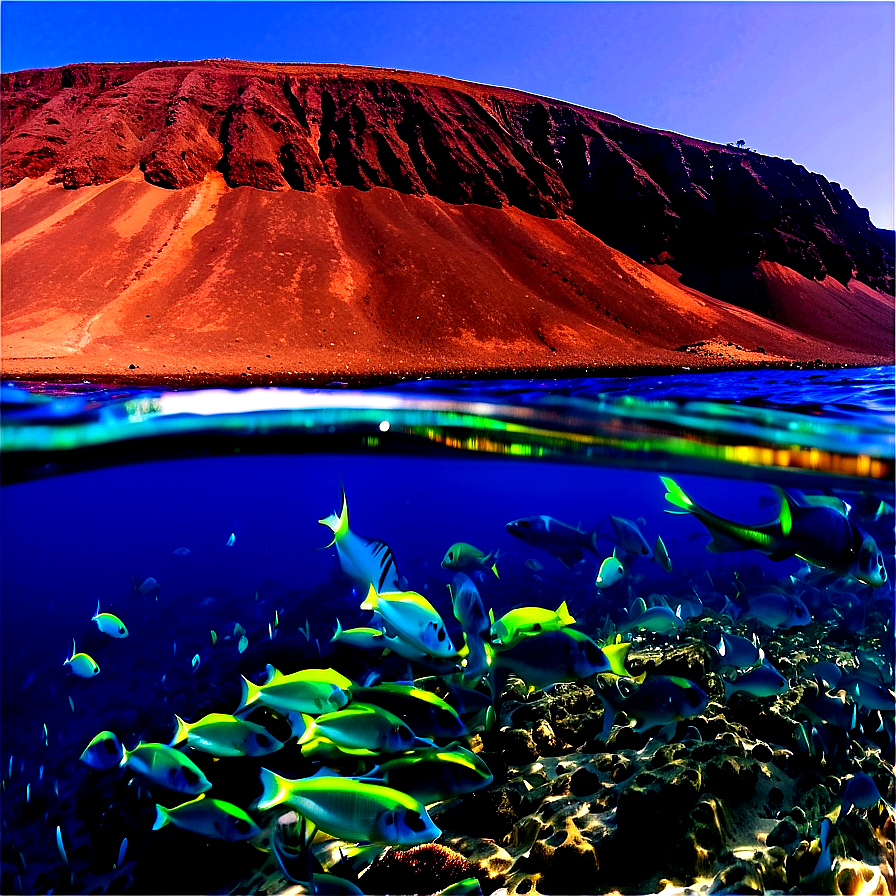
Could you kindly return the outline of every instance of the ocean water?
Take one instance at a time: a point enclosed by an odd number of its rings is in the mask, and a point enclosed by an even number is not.
[[[402,587],[426,597],[458,649],[466,641],[447,588],[463,570],[495,620],[516,607],[568,608],[576,629],[603,646],[631,641],[627,669],[645,682],[576,684],[562,658],[537,651],[550,699],[567,699],[563,712],[544,707],[543,690],[500,680],[497,707],[469,715],[464,741],[490,765],[492,785],[429,807],[443,843],[473,862],[478,882],[464,892],[657,892],[665,886],[729,892],[847,892],[847,871],[892,893],[894,472],[894,369],[678,374],[647,378],[404,383],[385,389],[183,391],[98,389],[89,384],[6,384],[2,394],[2,623],[1,627],[2,893],[98,892],[127,893],[280,892],[293,883],[269,843],[280,812],[251,809],[261,793],[261,768],[299,779],[318,770],[277,712],[252,715],[287,746],[265,757],[223,758],[182,747],[213,784],[207,795],[244,808],[265,833],[255,841],[227,842],[169,824],[153,830],[160,810],[191,800],[127,766],[97,769],[78,759],[95,734],[112,730],[129,752],[141,742],[169,744],[177,716],[192,722],[210,713],[233,713],[241,702],[241,676],[261,685],[269,664],[284,673],[332,667],[356,683],[416,680],[432,689],[458,679],[458,660],[418,662],[332,642],[336,627],[368,626],[378,615],[360,608],[368,589],[339,554],[324,519],[348,504],[350,532],[372,540],[362,564],[381,564],[380,540],[389,547]],[[751,669],[728,669],[716,648],[723,632],[754,639],[785,682],[772,694],[728,693]],[[773,533],[771,548],[741,534],[741,550],[713,552],[706,522],[669,501],[664,476],[701,507],[748,532]],[[700,690],[710,702],[674,718],[640,713],[623,699],[650,681],[663,681],[660,704]],[[705,844],[686,820],[711,797],[734,819]],[[659,798],[677,761],[699,768],[701,785],[670,808]],[[857,569],[859,546],[843,534],[868,536],[881,554],[876,580]],[[631,805],[637,794],[653,817],[671,819],[660,834],[633,832]],[[489,558],[462,570],[441,565],[456,543],[473,545]],[[710,747],[721,738],[734,744],[729,758],[744,773],[726,782]],[[824,817],[839,806],[837,848],[821,865]],[[850,781],[872,780],[884,802],[842,800]],[[74,643],[101,671],[85,679],[65,665]],[[367,772],[385,757],[351,757],[336,769],[344,779]],[[126,623],[127,638],[108,637],[92,619],[100,609]],[[384,882],[360,875],[361,892],[410,892],[400,878]],[[617,581],[599,588],[595,579],[614,556],[623,569]],[[567,864],[550,858],[564,844],[587,861]],[[663,632],[637,623],[648,608],[665,621]],[[584,768],[596,776],[593,792],[569,781]],[[640,835],[656,842],[646,863],[633,845]],[[827,681],[813,667],[833,662],[843,678]],[[793,534],[781,529],[782,501],[793,508]],[[522,518],[534,532],[526,541],[506,527]],[[786,621],[765,607],[785,601],[796,614]],[[533,634],[549,654],[567,643]],[[682,843],[706,856],[682,865]],[[351,879],[355,872],[320,861],[322,868]],[[491,696],[487,675],[478,688],[486,704]],[[671,562],[659,562],[658,535]]]

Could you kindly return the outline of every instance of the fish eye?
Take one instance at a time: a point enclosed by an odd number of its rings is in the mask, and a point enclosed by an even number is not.
[[[437,632],[437,637],[439,641],[444,641],[447,636],[445,630],[440,627]]]
[[[94,675],[99,673],[99,667],[96,665],[94,665],[93,672]]]
[[[525,520],[521,520],[516,524],[522,528],[526,528],[526,529],[530,528],[530,524],[529,522]]]
[[[425,828],[425,824],[420,813],[413,810],[407,810],[405,814],[405,821],[408,827],[413,831],[423,831]]]
[[[116,748],[111,739],[107,739],[102,742],[102,747],[109,755],[117,753]]]
[[[234,822],[234,826],[238,832],[243,833],[249,830],[249,824],[246,820],[242,819],[236,819]]]
[[[199,778],[197,774],[192,770],[183,766],[183,775],[188,784],[193,784],[198,782]]]
[[[121,625],[118,629],[119,633],[123,634],[125,632],[125,628],[122,626]]]

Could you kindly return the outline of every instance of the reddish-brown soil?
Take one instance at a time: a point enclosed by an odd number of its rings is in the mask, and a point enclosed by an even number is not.
[[[189,65],[93,66],[3,76],[2,367],[3,376],[202,381],[242,378],[257,382],[442,375],[788,364],[892,364],[894,313],[886,234],[871,227],[844,190],[798,168],[811,182],[810,203],[839,210],[841,231],[815,224],[820,237],[811,243],[772,184],[786,163],[629,125],[609,116],[521,94],[409,73],[203,62]],[[600,190],[570,179],[572,133],[589,130],[584,150],[602,180]],[[698,244],[701,231],[685,212],[702,195],[718,218],[709,256]],[[727,209],[700,184],[699,159],[727,167]],[[680,171],[677,191],[662,179],[677,151]],[[756,187],[732,186],[739,170]],[[640,219],[643,240],[632,242]]]

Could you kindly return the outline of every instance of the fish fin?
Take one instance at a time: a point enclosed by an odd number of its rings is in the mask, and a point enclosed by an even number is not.
[[[705,546],[707,550],[714,553],[720,553],[744,550],[748,547],[743,542],[735,537],[724,534],[713,528],[706,521],[702,521],[709,530],[713,537],[712,541]]]
[[[299,715],[304,726],[304,730],[297,740],[298,745],[305,744],[317,736],[316,727],[313,717],[304,713],[300,713]],[[295,728],[293,728],[293,734],[295,734]]]
[[[263,791],[262,796],[254,803],[254,808],[261,810],[265,810],[281,803],[285,800],[288,795],[288,791],[284,786],[286,780],[275,773],[263,767],[260,771],[260,779],[263,786]]]
[[[170,822],[170,819],[166,808],[156,803],[157,814],[155,822],[153,823],[152,830],[158,830]]]
[[[660,479],[666,489],[665,499],[675,506],[688,513],[693,512],[694,509],[698,507],[673,479],[661,476]]]
[[[500,578],[497,567],[497,562],[495,561],[491,566],[490,568],[493,572],[496,578]]]
[[[556,612],[559,619],[563,625],[570,625],[575,624],[576,620],[569,612],[565,599],[558,608]]]
[[[98,598],[96,612],[94,618],[95,620],[100,614],[100,601]]]
[[[247,679],[243,676],[241,676],[242,683],[241,702],[235,714],[250,706],[258,700],[261,692],[259,687]]]
[[[495,618],[493,608],[490,608],[488,612],[488,617],[491,625],[493,625],[495,621]]]
[[[188,736],[188,728],[186,723],[175,713],[177,728],[174,736],[167,746],[173,747],[185,741]]]
[[[378,603],[378,594],[373,584],[371,582],[367,596],[360,606],[360,609],[365,610],[376,610]]]
[[[268,685],[279,679],[284,678],[283,674],[271,664],[266,664],[266,670],[267,678],[264,684]]]
[[[337,616],[336,623],[336,628],[330,642],[336,641],[341,633],[344,631],[341,625],[340,621]]]
[[[333,531],[333,537],[331,541],[324,549],[331,547],[349,531],[349,524],[347,498],[343,489],[343,505],[341,514],[337,515],[335,512],[329,516],[318,520],[319,524],[328,526]]]
[[[781,526],[782,533],[785,537],[789,535],[792,529],[793,523],[792,509],[791,508],[793,503],[792,499],[785,490],[777,486],[773,486],[773,488],[779,496],[781,501],[779,516],[779,522]]]

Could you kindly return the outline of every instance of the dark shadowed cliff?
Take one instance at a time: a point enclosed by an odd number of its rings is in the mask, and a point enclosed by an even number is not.
[[[4,323],[21,329],[25,343],[55,326],[39,316],[39,301],[73,312],[84,332],[68,337],[68,355],[82,351],[96,338],[146,340],[150,334],[102,324],[103,308],[116,301],[133,328],[149,317],[134,300],[143,277],[153,285],[183,358],[202,350],[188,321],[227,331],[247,309],[234,298],[204,313],[175,307],[186,298],[177,290],[233,292],[232,281],[268,305],[326,303],[334,293],[351,334],[368,333],[422,360],[446,349],[446,338],[531,342],[528,364],[556,363],[611,365],[646,362],[670,363],[671,353],[705,340],[793,360],[833,360],[836,348],[852,353],[846,360],[893,357],[893,232],[877,230],[845,189],[791,162],[634,125],[606,114],[522,93],[411,73],[337,66],[269,65],[211,60],[199,63],[90,64],[2,75],[2,184],[4,188]],[[42,263],[55,241],[95,256],[77,272]],[[303,352],[294,330],[296,307],[267,309],[269,341],[286,321],[295,354]],[[113,227],[100,246],[76,234],[77,221],[96,235]],[[707,308],[707,298],[720,319],[711,324],[681,303]],[[230,254],[229,268],[218,265],[221,250]],[[4,359],[14,345],[4,337]],[[483,349],[484,367],[496,364]]]

